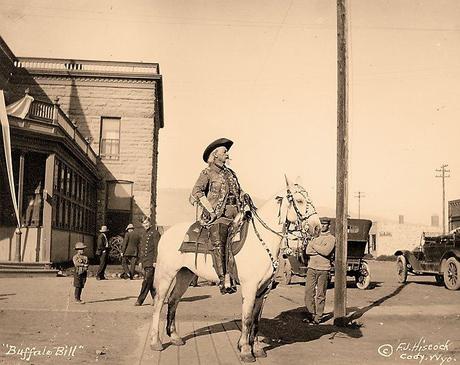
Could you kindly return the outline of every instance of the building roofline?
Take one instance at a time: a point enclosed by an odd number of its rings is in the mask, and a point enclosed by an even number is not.
[[[26,57],[17,57],[14,63],[16,69],[25,69],[29,74],[44,75],[58,75],[75,76],[106,77],[111,78],[115,77],[126,78],[155,79],[159,78],[159,63],[132,62],[112,61],[85,60],[69,59],[48,58]]]
[[[0,37],[0,48],[3,52],[8,58],[11,62],[13,64],[17,59],[16,57],[7,44],[1,36]]]

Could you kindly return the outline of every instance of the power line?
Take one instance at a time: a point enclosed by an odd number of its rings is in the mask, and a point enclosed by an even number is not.
[[[358,191],[354,197],[357,198],[358,198],[358,219],[360,219],[360,210],[361,202],[361,198],[365,198],[364,192]]]
[[[447,178],[451,176],[445,174],[451,172],[445,168],[449,165],[445,164],[442,164],[440,169],[436,169],[435,171],[441,173],[441,175],[435,175],[435,177],[440,178],[442,178],[442,203],[443,223],[443,234],[447,233],[446,232],[445,217],[445,205],[446,207],[445,200],[445,178]]]

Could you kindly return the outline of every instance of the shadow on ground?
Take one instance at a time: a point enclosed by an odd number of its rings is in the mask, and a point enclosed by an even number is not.
[[[355,320],[360,318],[371,309],[379,306],[389,299],[399,294],[406,285],[399,285],[393,292],[374,301],[369,305],[361,308],[357,307],[351,307],[347,308],[347,312],[352,314],[347,316],[343,322],[344,325],[340,326],[329,324],[312,325],[303,321],[306,317],[305,307],[300,307],[282,312],[273,319],[261,318],[259,325],[259,335],[268,346],[264,348],[267,351],[289,344],[308,342],[315,340],[327,335],[331,341],[337,336],[345,336],[353,338],[359,338],[363,336],[361,329],[363,325]],[[210,335],[210,334],[233,330],[237,331],[241,330],[241,320],[231,320],[196,329],[196,330],[183,338],[186,342],[195,337]],[[333,313],[326,313],[323,319],[323,323],[333,318]],[[169,347],[172,343],[167,343],[165,347]]]
[[[304,307],[300,307],[282,313],[273,319],[268,319],[262,318],[260,322],[260,335],[265,337],[264,342],[270,346],[264,348],[267,351],[286,345],[295,343],[308,342],[318,339],[323,336],[330,335],[329,338],[332,339],[339,334],[343,334],[349,337],[356,338],[362,337],[361,325],[356,323],[351,323],[342,327],[327,324],[317,325],[313,325],[303,322],[306,314]],[[330,313],[325,316],[325,320],[330,319],[333,315]]]
[[[377,300],[372,302],[371,304],[365,307],[360,308],[356,307],[353,307],[347,308],[347,312],[353,312],[352,314],[347,317],[349,322],[350,322],[357,319],[361,317],[367,312],[373,308],[379,306],[385,302],[387,300],[399,294],[407,285],[403,284],[402,284],[396,288],[393,292],[385,296],[384,296]]]
[[[371,290],[377,287],[381,287],[383,283],[378,281],[374,281],[369,284],[369,287],[365,290]],[[350,289],[357,289],[355,281],[353,281],[347,280],[347,288]],[[294,286],[296,285],[301,286],[305,286],[305,282],[303,281],[301,282],[295,282],[288,284],[283,284],[283,286]],[[334,283],[332,282],[328,284],[328,289],[330,289],[334,288]]]
[[[86,303],[95,303],[106,302],[110,302],[123,301],[135,298],[138,298],[135,296],[125,296],[127,297],[122,297],[114,298],[104,299],[92,301],[86,301]]]
[[[9,299],[6,297],[10,296],[13,296],[17,294],[15,293],[7,293],[3,294],[0,294],[0,300],[4,300]]]
[[[189,297],[181,298],[180,302],[192,302],[207,299],[211,297],[211,295],[200,295],[198,296],[193,296]]]

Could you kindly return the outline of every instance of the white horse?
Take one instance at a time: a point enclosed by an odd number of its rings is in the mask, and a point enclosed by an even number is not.
[[[315,236],[319,235],[320,229],[320,221],[313,204],[306,190],[298,184],[291,185],[286,178],[287,187],[279,194],[275,196],[258,209],[253,209],[253,221],[250,225],[245,243],[235,257],[242,295],[242,323],[241,334],[238,344],[241,360],[245,362],[255,361],[255,357],[265,357],[266,354],[257,338],[258,326],[265,300],[271,288],[281,244],[285,241],[287,236],[286,229],[291,223],[296,224],[303,232]],[[179,346],[185,343],[176,331],[175,314],[179,302],[189,285],[196,275],[210,281],[218,283],[219,279],[212,265],[212,260],[205,260],[205,256],[199,253],[197,259],[194,253],[180,253],[179,247],[191,223],[185,223],[173,226],[164,233],[159,242],[154,284],[156,291],[152,320],[150,346],[152,350],[162,351],[163,347],[159,335],[160,313],[165,299],[172,283],[176,278],[175,285],[169,296],[166,329],[172,344]]]

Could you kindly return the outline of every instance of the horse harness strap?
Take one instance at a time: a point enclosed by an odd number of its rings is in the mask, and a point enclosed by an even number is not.
[[[252,226],[253,224],[254,231],[257,237],[266,251],[267,252],[272,264],[273,271],[269,281],[262,291],[258,292],[256,295],[257,299],[263,296],[267,296],[271,288],[274,281],[276,272],[279,265],[279,260],[277,259],[275,260],[271,252],[261,237],[255,225],[254,220],[255,219],[251,218]]]

